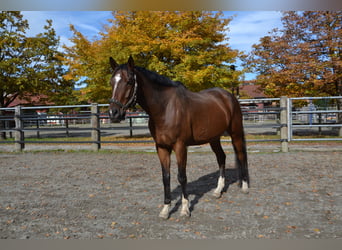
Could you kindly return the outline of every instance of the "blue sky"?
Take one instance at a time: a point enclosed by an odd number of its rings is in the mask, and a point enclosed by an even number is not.
[[[62,44],[71,45],[69,39],[73,35],[69,28],[69,24],[73,24],[77,30],[90,39],[95,39],[99,32],[103,30],[103,26],[108,24],[108,19],[112,18],[112,13],[108,11],[29,11],[23,11],[24,18],[28,20],[30,27],[29,35],[34,35],[43,31],[43,27],[46,23],[47,19],[53,19],[53,26]],[[233,16],[233,20],[230,22],[228,35],[231,48],[246,52],[250,51],[253,44],[258,43],[259,39],[267,34],[273,29],[281,26],[281,13],[278,11],[227,11],[223,14],[228,17]],[[246,74],[246,80],[250,80],[255,78],[255,74]]]

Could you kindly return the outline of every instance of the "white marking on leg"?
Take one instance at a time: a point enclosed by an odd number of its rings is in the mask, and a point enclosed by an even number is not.
[[[221,193],[224,187],[225,183],[225,178],[221,176],[220,176],[218,180],[217,188],[214,191],[213,195],[218,198],[221,196]]]
[[[248,188],[248,183],[246,181],[242,181],[242,192],[244,193],[248,193],[249,192],[248,190],[249,186]]]
[[[189,204],[189,200],[185,198],[184,197],[182,194],[182,205],[181,214],[179,215],[189,217],[190,215]]]
[[[171,204],[164,204],[164,206],[161,212],[160,211],[159,217],[163,218],[164,219],[168,219],[169,215],[169,210],[171,206]]]

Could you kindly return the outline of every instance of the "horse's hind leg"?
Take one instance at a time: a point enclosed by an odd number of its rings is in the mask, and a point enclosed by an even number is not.
[[[219,176],[217,186],[213,193],[213,196],[217,198],[220,198],[222,193],[222,191],[225,185],[225,164],[226,156],[223,150],[220,142],[220,138],[218,138],[218,139],[210,143],[211,148],[215,154],[216,156],[219,167]]]
[[[243,128],[242,128],[237,131],[230,133],[232,140],[233,147],[235,152],[236,162],[238,172],[239,184],[242,189],[243,193],[248,193],[249,183],[249,175],[248,170],[247,153],[245,139],[244,135]]]

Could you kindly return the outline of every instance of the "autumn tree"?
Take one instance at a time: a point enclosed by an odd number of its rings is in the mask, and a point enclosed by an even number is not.
[[[52,21],[48,19],[46,24],[43,28],[45,31],[33,37],[26,36],[26,32],[29,28],[29,25],[20,12],[2,11],[0,14],[0,107],[7,107],[18,97],[24,99],[30,96],[44,94],[47,96],[49,101],[53,101],[57,104],[65,104],[69,99],[72,92],[73,85],[73,81],[68,81],[62,76],[67,73],[62,61],[63,55],[59,50],[59,40],[52,26]]]
[[[288,12],[284,12],[282,19],[283,28],[274,30],[267,36],[261,38],[259,43],[254,45],[252,50],[245,63],[258,74],[257,80],[266,94],[272,97],[277,97],[284,95],[293,97],[308,96],[331,96],[342,95],[342,21],[342,12],[315,11],[295,12],[292,11]]]
[[[226,31],[231,18],[222,18],[222,13],[204,12],[200,11],[194,12],[182,12],[140,11],[126,12],[118,11],[113,13],[113,17],[100,35],[100,39],[91,41],[73,27],[71,26],[74,35],[71,40],[75,45],[66,48],[69,57],[67,63],[70,68],[69,78],[87,83],[85,90],[87,99],[100,102],[107,102],[110,91],[109,80],[111,72],[108,63],[108,57],[113,56],[118,62],[125,63],[130,54],[134,57],[137,65],[155,71],[176,81],[182,81],[190,90],[198,90],[215,86],[230,88],[238,83],[237,79],[242,72],[232,70],[230,66],[235,60],[238,55],[238,51],[232,50],[227,42]]]

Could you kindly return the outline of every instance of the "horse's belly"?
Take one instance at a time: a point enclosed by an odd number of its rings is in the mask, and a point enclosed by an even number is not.
[[[221,136],[227,129],[228,126],[226,122],[221,119],[210,119],[206,121],[204,120],[200,121],[194,126],[193,127],[193,131],[192,135],[194,144],[199,144],[206,143],[217,137]]]
[[[191,112],[191,123],[192,135],[194,143],[205,143],[211,141],[211,140],[220,136],[226,131],[228,130],[230,119],[230,112],[228,100],[226,97],[225,93],[223,94],[219,91],[215,89],[205,91],[201,92],[200,99],[199,97],[193,101]]]

